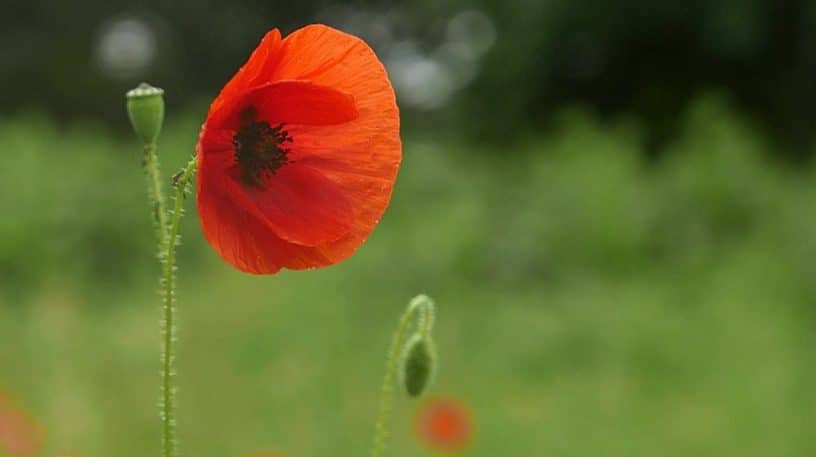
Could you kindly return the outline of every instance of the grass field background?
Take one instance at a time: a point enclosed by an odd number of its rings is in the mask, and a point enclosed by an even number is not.
[[[180,264],[179,422],[182,456],[239,457],[261,449],[276,449],[288,457],[361,456],[368,452],[387,347],[398,316],[411,296],[424,291],[438,303],[436,335],[441,365],[433,394],[455,396],[471,407],[478,425],[475,442],[465,455],[490,457],[601,456],[816,456],[816,266],[816,166],[774,162],[774,146],[720,96],[707,96],[692,103],[677,139],[650,160],[639,123],[626,118],[601,123],[587,109],[566,109],[557,121],[498,148],[406,134],[404,160],[390,208],[371,237],[350,260],[323,270],[260,277],[241,274],[219,260],[200,235],[193,202],[188,202]],[[10,390],[45,427],[47,444],[44,455],[140,457],[158,454],[159,308],[154,247],[136,144],[114,137],[103,124],[57,125],[46,117],[30,114],[0,120],[0,388]],[[159,146],[165,174],[180,168],[195,146],[199,113],[180,118],[171,115]],[[417,403],[398,396],[390,456],[413,457],[427,454],[411,434],[410,419]]]

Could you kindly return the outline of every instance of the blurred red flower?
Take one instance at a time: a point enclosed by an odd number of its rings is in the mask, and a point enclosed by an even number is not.
[[[29,457],[39,454],[43,446],[43,437],[40,425],[12,400],[8,394],[0,392],[0,455],[7,455],[11,457]]]
[[[324,25],[309,25],[283,38],[277,28],[268,33],[249,58],[212,103],[197,144],[198,165],[197,202],[202,229],[207,240],[223,259],[244,272],[269,275],[283,268],[300,269],[328,266],[349,257],[369,235],[388,205],[401,158],[398,111],[393,90],[382,63],[362,40]]]
[[[455,453],[464,450],[472,440],[474,428],[472,417],[467,407],[457,399],[439,397],[427,400],[421,404],[415,416],[414,428],[419,441],[431,449],[446,453]]]

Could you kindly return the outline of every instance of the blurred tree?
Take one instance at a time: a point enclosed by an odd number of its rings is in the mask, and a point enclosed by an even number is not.
[[[400,93],[406,125],[430,129],[437,127],[480,141],[501,142],[523,129],[538,125],[563,104],[579,102],[595,106],[602,115],[631,111],[645,119],[650,130],[650,150],[657,150],[676,130],[679,116],[693,96],[713,88],[728,88],[741,108],[765,126],[796,155],[804,156],[813,137],[816,101],[816,2],[804,0],[702,0],[659,2],[640,0],[586,3],[563,0],[489,0],[438,2],[419,0],[407,5],[388,1],[361,1],[350,4],[321,0],[297,2],[186,0],[167,2],[152,0],[129,2],[86,0],[80,4],[50,0],[35,0],[8,4],[0,21],[0,82],[7,89],[0,93],[0,115],[31,107],[45,109],[62,118],[78,115],[104,117],[121,116],[121,97],[125,90],[141,80],[153,81],[167,89],[170,110],[211,97],[267,29],[279,26],[285,33],[307,22],[322,21],[366,36],[385,60],[400,45],[422,55],[445,50],[445,33],[456,13],[476,9],[486,14],[496,35],[495,45],[469,70],[474,74],[456,90],[411,77],[438,70],[422,58],[401,66],[398,77],[415,86],[419,98]],[[481,30],[470,38],[481,39]]]

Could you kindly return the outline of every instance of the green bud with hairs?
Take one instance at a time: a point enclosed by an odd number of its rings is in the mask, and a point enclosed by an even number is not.
[[[436,350],[433,341],[429,338],[424,338],[420,333],[416,333],[409,340],[404,347],[401,357],[400,366],[401,380],[407,394],[411,397],[418,397],[427,391],[432,383],[435,375],[436,367]]]

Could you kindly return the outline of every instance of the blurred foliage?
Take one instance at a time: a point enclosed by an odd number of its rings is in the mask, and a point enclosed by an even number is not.
[[[0,387],[14,392],[46,429],[47,455],[135,456],[158,455],[157,397],[159,332],[155,254],[137,144],[131,138],[123,108],[123,93],[144,78],[165,88],[171,118],[159,145],[165,174],[181,167],[193,150],[205,106],[271,26],[288,32],[308,22],[323,21],[366,37],[388,64],[395,51],[445,58],[452,19],[464,11],[482,11],[496,31],[495,44],[461,76],[466,83],[434,105],[432,87],[418,84],[425,105],[399,93],[405,136],[405,158],[391,206],[375,233],[352,259],[327,269],[262,277],[242,275],[220,261],[204,242],[194,217],[186,218],[181,256],[180,431],[186,453],[203,456],[240,456],[257,449],[281,449],[286,456],[359,455],[366,451],[389,334],[408,297],[424,291],[438,299],[439,392],[459,397],[472,408],[478,425],[472,456],[813,456],[812,422],[816,419],[816,293],[813,135],[816,116],[816,3],[811,1],[729,0],[654,3],[641,0],[585,4],[563,0],[366,2],[156,1],[121,2],[33,0],[6,5],[0,24],[0,144],[0,213]],[[100,40],[112,22],[136,18],[156,35],[155,57],[139,72],[115,75],[99,64]],[[397,404],[393,457],[422,455],[409,431],[413,404],[402,398]],[[420,59],[391,74],[409,84],[417,69],[434,69]]]
[[[25,88],[0,92],[0,115],[31,107],[45,109],[63,119],[92,118],[107,119],[120,117],[121,94],[144,78],[167,89],[170,111],[213,96],[244,60],[266,30],[279,26],[285,33],[309,22],[323,21],[366,37],[383,58],[390,54],[390,44],[408,43],[424,52],[435,53],[443,43],[450,19],[459,12],[476,9],[485,13],[496,30],[496,44],[475,67],[475,79],[437,111],[423,112],[403,103],[405,126],[498,145],[548,120],[566,104],[586,103],[608,117],[632,112],[643,119],[647,153],[666,149],[680,123],[688,101],[706,90],[727,88],[739,108],[786,145],[773,152],[796,157],[810,155],[816,114],[816,3],[806,0],[704,0],[659,2],[627,0],[588,5],[568,0],[463,1],[439,2],[420,0],[408,3],[377,1],[346,3],[325,1],[281,2],[246,0],[225,3],[208,0],[118,2],[91,0],[78,4],[49,0],[10,3],[0,21],[0,85],[9,88]],[[104,70],[97,58],[100,40],[111,23],[126,18],[137,18],[155,34],[156,50],[149,66],[132,74],[115,76]]]
[[[186,453],[203,456],[239,456],[258,448],[281,449],[287,456],[358,455],[366,452],[390,330],[408,298],[423,290],[438,299],[439,315],[436,333],[441,365],[435,392],[457,396],[472,408],[479,428],[470,455],[644,456],[813,456],[812,422],[816,419],[816,333],[816,243],[813,236],[816,168],[809,163],[796,167],[779,160],[771,143],[722,96],[709,96],[696,100],[684,115],[680,134],[655,158],[646,158],[648,128],[634,117],[604,122],[588,108],[562,110],[544,133],[478,152],[470,145],[418,136],[406,139],[405,159],[390,208],[369,241],[348,261],[324,270],[259,277],[235,272],[206,247],[193,217],[186,218],[181,262],[180,432]],[[84,455],[132,457],[157,454],[158,309],[152,239],[136,144],[117,141],[96,123],[59,128],[48,118],[32,116],[0,120],[0,149],[7,151],[0,182],[17,184],[0,201],[0,321],[0,383],[23,399],[47,430],[48,456],[66,448]],[[168,124],[159,149],[166,172],[181,166],[194,147],[196,120]],[[396,405],[393,457],[422,455],[409,430],[413,403],[402,398]]]
[[[724,96],[701,97],[686,113],[683,129],[658,160],[645,158],[646,128],[633,118],[623,117],[611,124],[601,123],[587,109],[564,109],[550,126],[547,135],[524,138],[489,153],[490,158],[475,157],[471,146],[439,143],[423,135],[406,142],[404,175],[421,177],[422,187],[405,191],[404,177],[399,181],[388,219],[398,228],[415,220],[444,219],[402,241],[422,243],[412,256],[424,279],[431,281],[454,263],[456,270],[476,279],[522,283],[568,278],[578,272],[613,277],[661,268],[678,268],[693,272],[696,263],[719,258],[723,249],[752,241],[791,243],[792,255],[805,254],[811,246],[807,223],[815,171],[810,166],[793,168],[775,160],[773,146],[755,126],[734,114]],[[34,115],[0,122],[0,150],[21,152],[7,155],[0,173],[1,182],[17,183],[15,195],[0,199],[0,211],[11,216],[0,226],[0,268],[5,294],[34,290],[51,277],[97,278],[101,284],[122,285],[153,264],[154,259],[143,254],[153,248],[138,157],[141,149],[133,142],[118,142],[94,122],[63,130],[46,118]],[[197,127],[194,115],[170,125],[160,143],[160,156],[167,174],[183,165],[194,149]],[[207,252],[199,242],[184,248],[181,255],[194,264]],[[191,221],[185,225],[188,240],[202,238]],[[449,252],[437,260],[436,253]]]

